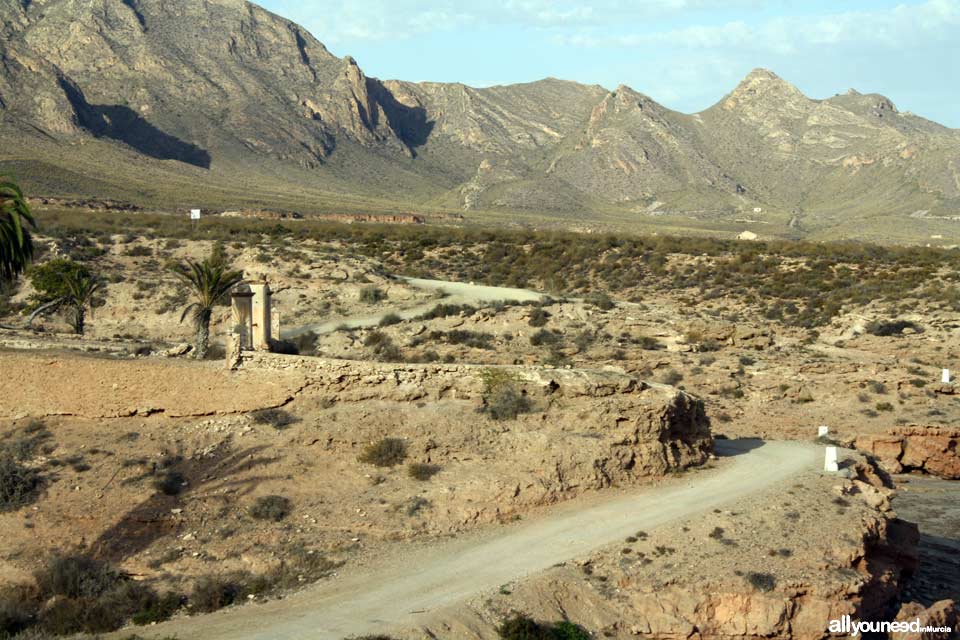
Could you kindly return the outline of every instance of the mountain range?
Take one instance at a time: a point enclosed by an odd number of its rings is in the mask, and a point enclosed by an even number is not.
[[[960,132],[900,110],[885,96],[850,91],[822,100],[811,99],[769,70],[757,69],[712,107],[695,114],[678,113],[626,85],[610,89],[550,78],[527,84],[474,88],[460,84],[382,80],[367,76],[352,57],[336,57],[302,27],[243,0],[0,0],[0,172],[13,173],[39,195],[116,198],[155,208],[188,206],[292,209],[305,212],[408,211],[512,221],[560,221],[569,225],[632,225],[726,233],[749,228],[766,235],[894,240],[960,235]]]

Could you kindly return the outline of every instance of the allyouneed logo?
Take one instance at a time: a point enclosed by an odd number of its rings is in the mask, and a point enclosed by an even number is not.
[[[949,627],[935,627],[922,624],[919,618],[912,621],[875,622],[855,621],[848,614],[839,619],[831,620],[828,627],[828,632],[836,634],[847,633],[852,637],[857,637],[864,633],[948,633],[953,630]]]

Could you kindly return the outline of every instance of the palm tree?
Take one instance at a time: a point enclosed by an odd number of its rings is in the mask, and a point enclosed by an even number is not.
[[[90,274],[77,270],[65,272],[63,281],[66,291],[62,304],[70,310],[71,314],[69,321],[77,335],[84,335],[86,313],[89,306],[92,312],[97,293],[103,288],[103,282]]]
[[[0,178],[0,280],[12,281],[16,276],[23,272],[33,257],[33,245],[28,226],[36,228],[36,222],[26,202],[24,195],[16,183],[8,179]]]
[[[200,262],[188,259],[182,264],[177,265],[170,270],[189,287],[195,299],[182,312],[180,323],[191,314],[196,332],[195,356],[198,360],[205,358],[209,348],[210,323],[214,306],[226,299],[231,289],[243,280],[243,271],[233,270],[221,260],[217,260],[212,257]]]

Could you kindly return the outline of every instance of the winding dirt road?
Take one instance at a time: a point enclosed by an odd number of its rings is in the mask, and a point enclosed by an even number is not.
[[[411,320],[428,312],[440,303],[457,305],[502,302],[518,302],[537,301],[543,299],[546,295],[529,290],[505,287],[498,287],[446,281],[414,278],[400,278],[412,287],[425,290],[442,292],[447,295],[442,299],[436,299],[408,308],[383,308],[380,313],[336,318],[317,324],[301,326],[281,331],[281,338],[293,338],[310,332],[320,335],[332,332],[343,326],[356,329],[374,327],[388,314],[396,314],[404,320]]]
[[[802,442],[717,441],[718,454],[726,458],[719,467],[636,491],[589,495],[559,506],[532,520],[417,548],[385,563],[346,574],[283,600],[227,610],[201,617],[180,619],[137,632],[151,638],[175,635],[181,640],[269,640],[338,639],[353,635],[385,632],[394,627],[415,624],[439,608],[450,605],[617,542],[641,528],[648,531],[680,519],[692,517],[782,483],[787,478],[814,468],[822,449]]]

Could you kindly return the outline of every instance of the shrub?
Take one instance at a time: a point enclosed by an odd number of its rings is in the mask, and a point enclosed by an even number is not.
[[[871,322],[865,327],[866,331],[871,335],[883,337],[903,335],[904,330],[909,328],[917,333],[923,333],[923,328],[913,322],[902,320],[895,321]]]
[[[530,344],[533,346],[541,346],[545,345],[549,346],[558,344],[561,340],[561,335],[544,329],[541,329],[530,337]]]
[[[546,310],[541,307],[535,307],[530,316],[528,322],[529,326],[536,327],[542,327],[546,325],[551,315]]]
[[[684,376],[679,372],[674,369],[670,369],[662,374],[660,377],[660,382],[667,385],[674,386],[678,383],[683,380]]]
[[[189,602],[194,612],[205,613],[213,612],[236,603],[245,598],[248,592],[244,585],[245,581],[253,577],[245,573],[237,573],[232,575],[214,576],[206,576],[199,579],[196,583],[189,597]]]
[[[259,520],[270,520],[275,522],[279,522],[288,516],[292,510],[292,505],[289,499],[283,496],[276,495],[260,496],[250,508],[249,512],[252,517]]]
[[[259,425],[268,425],[273,427],[278,430],[282,430],[299,421],[297,418],[283,409],[272,408],[270,409],[264,409],[253,412],[251,416],[254,422]]]
[[[483,411],[487,413],[495,420],[511,420],[531,410],[531,403],[525,393],[521,390],[515,377],[509,371],[498,369],[487,369],[482,374],[484,384],[483,397]]]
[[[895,409],[892,404],[888,402],[883,402],[882,403],[878,403],[875,407],[877,411],[884,412],[891,412]]]
[[[378,324],[381,327],[385,327],[395,325],[400,323],[404,320],[396,313],[389,313],[381,318]]]
[[[590,634],[581,627],[569,621],[563,621],[551,624],[547,623],[540,623],[525,615],[517,613],[505,620],[498,628],[498,635],[504,640],[590,640]]]
[[[592,294],[586,298],[587,302],[596,308],[602,310],[610,310],[614,308],[615,304],[608,294],[604,292],[600,292],[598,293]]]
[[[172,496],[178,495],[183,491],[186,480],[182,473],[174,470],[166,470],[154,480],[153,485],[155,489],[165,495]]]
[[[368,286],[361,289],[359,297],[360,301],[369,304],[376,304],[387,299],[387,293],[378,287]]]
[[[745,577],[748,582],[756,589],[763,592],[768,592],[773,590],[776,585],[776,579],[772,574],[766,573],[748,572]]]
[[[70,598],[99,597],[118,585],[122,576],[114,569],[105,563],[84,555],[71,555],[69,556],[56,556],[49,560],[45,566],[34,575],[39,589],[46,597],[63,596]]]
[[[20,464],[7,452],[2,452],[0,456],[0,512],[17,510],[30,502],[35,496],[36,491],[42,482],[38,473]]]
[[[469,305],[461,305],[440,303],[427,312],[417,317],[418,320],[427,320],[440,319],[452,316],[458,316],[463,315],[467,317],[471,316],[476,313],[477,309]]]
[[[408,467],[408,475],[415,480],[424,481],[431,479],[436,474],[440,471],[440,467],[432,464],[418,463],[411,463]]]
[[[377,442],[367,446],[357,459],[362,463],[371,464],[381,467],[390,467],[402,463],[406,456],[406,443],[402,440],[398,438],[384,438]]]

